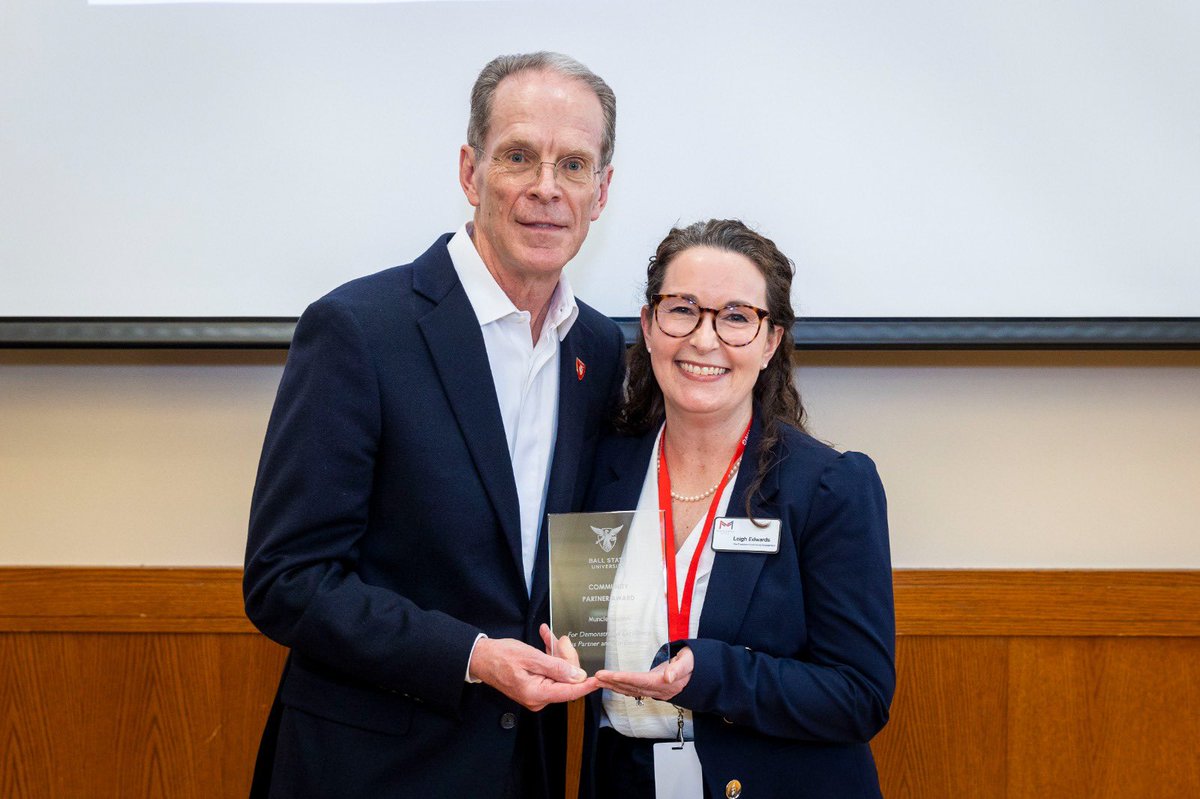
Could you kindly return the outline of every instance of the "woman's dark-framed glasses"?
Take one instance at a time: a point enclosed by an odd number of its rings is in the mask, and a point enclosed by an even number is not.
[[[699,306],[691,297],[675,294],[657,294],[652,296],[652,308],[656,324],[663,333],[671,337],[680,338],[690,336],[700,325],[705,313],[711,313],[713,328],[718,338],[727,345],[733,347],[746,346],[757,337],[763,320],[769,316],[769,311],[751,305],[731,304],[718,309]]]

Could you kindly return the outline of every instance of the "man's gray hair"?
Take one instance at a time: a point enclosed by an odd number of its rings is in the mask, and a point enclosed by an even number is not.
[[[605,81],[575,59],[560,53],[541,51],[535,53],[498,56],[486,65],[480,73],[472,89],[470,113],[467,134],[467,144],[482,151],[487,135],[495,92],[499,83],[508,76],[525,71],[549,71],[566,77],[580,80],[593,90],[600,103],[604,119],[604,133],[601,145],[600,167],[607,166],[611,161],[615,144],[616,104],[615,94]]]

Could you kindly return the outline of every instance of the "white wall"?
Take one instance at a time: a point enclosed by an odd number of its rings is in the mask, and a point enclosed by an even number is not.
[[[619,97],[618,136],[612,199],[572,271],[580,294],[609,315],[635,316],[637,276],[670,224],[733,215],[760,225],[800,266],[799,310],[806,316],[1200,316],[1200,102],[1200,4],[1175,0],[979,0],[975,2],[848,0],[610,0],[596,4],[548,2],[131,6],[91,8],[81,0],[5,0],[0,5],[0,316],[298,315],[306,303],[348,278],[411,260],[439,233],[456,228],[470,211],[457,185],[457,151],[465,136],[468,91],[479,68],[496,53],[551,48],[574,54],[610,81]]]
[[[864,450],[878,462],[889,494],[894,563],[901,567],[989,567],[1200,568],[1200,352],[1158,353],[804,353],[797,373],[815,434],[841,448]],[[247,511],[261,441],[284,355],[277,352],[0,351],[0,565],[240,565]]]

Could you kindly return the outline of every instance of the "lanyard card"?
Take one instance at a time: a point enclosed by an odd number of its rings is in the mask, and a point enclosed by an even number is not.
[[[756,521],[764,526],[760,527],[750,518],[717,518],[714,523],[711,541],[711,545],[714,551],[721,552],[773,554],[779,553],[781,523],[778,519],[761,519]]]
[[[702,799],[704,795],[701,765],[693,741],[680,742],[667,742],[654,744],[653,749],[655,780],[655,799]]]

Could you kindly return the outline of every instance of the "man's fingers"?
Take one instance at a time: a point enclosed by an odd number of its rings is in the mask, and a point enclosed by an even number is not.
[[[568,683],[545,680],[536,685],[527,686],[527,690],[517,701],[523,706],[532,711],[538,711],[550,704],[570,701],[580,698],[597,689],[599,685],[593,677],[578,683]]]
[[[522,670],[533,679],[549,679],[553,681],[568,683],[578,683],[586,679],[586,673],[576,665],[561,658],[548,655],[530,647],[526,657],[523,657],[520,665]]]
[[[561,658],[574,666],[580,666],[580,661],[577,653],[571,641],[568,636],[564,635],[558,639],[557,646],[557,655]]]
[[[470,663],[471,673],[529,710],[537,711],[549,704],[577,699],[597,689],[599,685],[594,678],[590,679],[578,665],[560,657],[554,657],[518,640],[482,638],[477,644]],[[566,637],[556,641],[545,625],[539,631],[544,642],[555,645],[574,658],[574,651]]]
[[[534,677],[544,677],[561,682],[576,683],[586,680],[586,673],[575,664],[558,657],[544,653],[532,647],[516,642],[520,648],[520,657],[517,664],[520,669]],[[546,628],[546,635],[551,635],[548,628]]]
[[[552,656],[556,655],[555,646],[555,640],[548,625],[544,623],[539,627],[539,633],[545,646],[546,653]]]
[[[565,635],[555,639],[548,625],[542,624],[538,630],[545,647],[546,653],[567,663],[573,667],[578,667],[580,663],[577,653],[569,637]],[[575,681],[574,677],[568,677],[571,682]]]
[[[548,703],[555,703],[571,701],[583,697],[600,687],[593,677],[578,683],[569,684],[565,683],[553,683],[546,686],[544,697]]]
[[[575,663],[571,663],[567,661],[555,658],[553,662],[553,673],[546,674],[560,682],[573,683],[580,683],[586,680],[587,676],[585,672]]]

